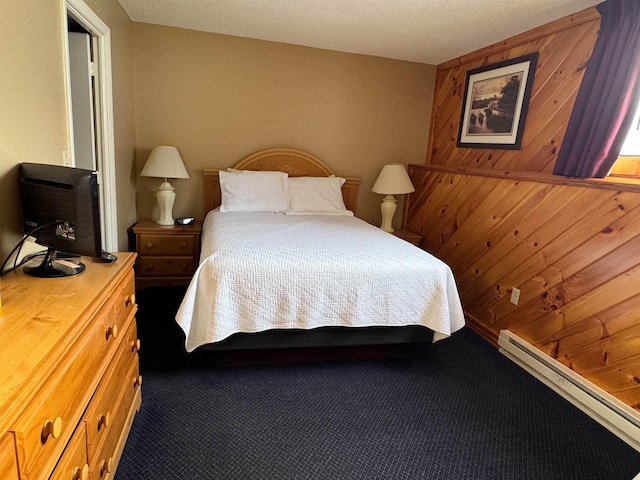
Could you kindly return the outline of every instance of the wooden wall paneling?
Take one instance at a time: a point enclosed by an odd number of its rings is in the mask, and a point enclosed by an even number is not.
[[[600,21],[591,21],[571,26],[570,30],[558,31],[550,36],[533,38],[527,43],[512,45],[510,49],[497,52],[488,52],[487,56],[475,59],[466,64],[449,67],[441,65],[439,71],[451,68],[450,74],[443,73],[437,77],[443,84],[436,84],[431,133],[428,151],[428,163],[459,167],[470,166],[508,170],[523,169],[534,171],[550,171],[557,154],[557,147],[551,147],[552,157],[546,156],[538,157],[541,148],[550,144],[559,145],[564,134],[572,106],[594,44]],[[490,64],[512,57],[539,51],[539,59],[523,139],[523,147],[521,151],[493,149],[469,149],[456,147],[467,71],[485,64]],[[454,77],[456,82],[445,83]],[[531,159],[538,159],[538,164]]]
[[[559,333],[555,334],[550,341],[555,340],[557,344],[557,355],[560,360],[564,358],[563,362],[576,368],[576,370],[586,371],[620,362],[629,356],[629,349],[634,353],[640,351],[640,336],[638,331],[640,324],[637,317],[637,313],[640,309],[640,293],[633,297],[588,319],[601,325],[604,331],[603,337],[596,342],[582,345],[576,345],[565,341],[565,337]],[[618,349],[620,345],[626,346]]]
[[[567,31],[552,43],[556,48],[551,51],[544,50],[540,52],[541,61],[537,70],[523,138],[523,151],[509,159],[514,161],[509,164],[497,164],[496,168],[536,171],[551,171],[569,120],[571,109],[574,103],[597,32],[597,24],[582,24],[570,36]],[[544,146],[551,146],[547,150]]]
[[[606,378],[611,391],[615,393],[620,393],[630,389],[636,390],[639,385],[638,379],[640,378],[640,353],[626,359],[614,365],[607,366],[589,373],[588,375],[597,381],[593,383],[599,383],[600,378]],[[639,410],[640,403],[637,403],[631,406]]]
[[[423,176],[411,176],[414,186],[418,186],[416,192],[408,199],[407,204],[433,204],[437,189],[446,181],[447,174],[443,173],[439,175]],[[413,231],[423,236],[422,242],[429,244],[438,238],[439,234],[436,225],[437,218],[431,215],[427,218],[421,216],[420,212],[412,212],[412,217],[414,216],[419,219],[421,226]]]
[[[442,244],[436,243],[427,246],[428,250],[440,257],[452,262],[458,257],[454,257],[454,251],[464,249],[460,245],[470,243],[477,240],[471,236],[481,234],[486,225],[493,224],[500,212],[496,212],[497,205],[505,206],[515,190],[524,195],[531,191],[535,185],[530,183],[507,181],[494,186],[468,218],[464,222],[459,224],[456,230]],[[470,177],[475,179],[469,188],[479,189],[481,185],[494,183],[478,177]],[[435,212],[433,210],[424,212],[424,217],[435,216]],[[410,220],[409,228],[413,230],[421,228]],[[459,256],[466,254],[463,250]]]
[[[553,188],[547,196],[519,221],[512,233],[504,236],[483,256],[475,261],[472,267],[457,277],[467,286],[462,296],[470,302],[476,299],[486,296],[485,291],[481,287],[487,285],[495,285],[511,271],[527,260],[537,250],[542,248],[572,225],[576,218],[572,209],[564,207],[573,205],[579,195],[578,189],[563,188]]]
[[[597,9],[592,8],[444,63],[438,66],[425,166],[409,166],[416,190],[405,206],[403,226],[424,236],[420,246],[445,261],[453,270],[469,325],[494,344],[501,329],[507,328],[636,409],[640,411],[640,209],[640,185],[631,181],[584,181],[551,175],[600,25]],[[467,72],[473,68],[533,52],[540,52],[521,150],[457,148],[457,139]],[[521,290],[519,305],[512,305],[508,299],[514,286]]]
[[[451,230],[456,223],[459,212],[462,217],[462,212],[465,204],[476,189],[469,187],[473,179],[459,175],[443,174],[439,178],[426,202],[434,206],[437,211],[435,215],[429,215],[429,227],[426,232],[421,228],[416,231],[423,236],[423,242],[427,245],[441,245],[445,234]],[[457,195],[452,195],[453,190],[460,193]]]
[[[486,229],[476,229],[467,236],[463,245],[447,257],[454,272],[458,275],[462,274],[497,243],[503,236],[508,235],[515,230],[519,218],[538,204],[552,189],[551,185],[533,184],[530,192],[524,195],[508,195],[501,203],[496,205],[488,222],[484,222]]]
[[[489,308],[490,315],[486,317],[481,313],[477,316],[490,324],[513,310],[514,306],[507,301],[513,286],[520,288],[521,292],[520,302],[524,303],[534,297],[543,294],[546,285],[541,282],[538,274],[548,267],[547,259],[552,255],[548,251],[562,246],[555,247],[554,241],[562,235],[571,236],[574,225],[583,222],[593,209],[583,204],[584,198],[581,194],[580,189],[569,189],[575,197],[566,203],[556,205],[550,213],[551,217],[519,244],[510,254],[501,259],[499,263],[485,272],[482,278],[482,285],[485,289],[478,288],[474,295],[465,296],[466,304],[471,311],[478,312],[484,312]],[[503,308],[499,309],[492,304],[498,301]]]
[[[612,227],[612,221],[624,215],[624,211],[619,208],[619,197],[616,193],[606,198],[604,191],[598,191],[597,199],[604,199],[590,212],[587,203],[583,210],[586,212],[567,234],[558,237],[528,261],[515,269],[510,275],[505,288],[516,286],[521,290],[520,299],[516,318],[533,315],[544,306],[529,302],[544,295],[547,290],[562,280],[563,274],[571,275],[584,265],[595,246],[584,239],[593,240],[594,232],[609,231]],[[484,304],[484,311],[478,306],[477,317],[482,321],[489,322],[496,333],[502,328],[507,328],[514,320],[509,316],[516,314],[513,307],[506,298],[488,307]],[[584,212],[579,208],[574,214],[578,216]]]
[[[636,410],[640,410],[640,402],[637,402],[637,399],[640,398],[640,385],[636,385],[636,386],[613,392],[614,396],[621,401],[631,406]],[[636,362],[640,362],[640,358],[635,360]]]
[[[600,312],[632,297],[637,293],[636,285],[640,284],[640,264],[620,275],[616,276],[605,283],[601,283],[596,286],[592,284],[574,286],[575,281],[578,277],[573,276],[558,285],[555,291],[554,302],[549,304],[549,312],[541,316],[539,308],[534,318],[529,318],[527,322],[521,322],[517,327],[519,334],[532,343],[537,344],[555,333],[561,331],[591,312]],[[544,305],[549,297],[544,297],[538,304]],[[568,296],[572,300],[565,303],[563,296]],[[560,302],[561,306],[555,305]]]
[[[603,218],[591,215],[572,229],[565,235],[554,240],[544,252],[545,268],[536,272],[526,282],[515,284],[521,289],[520,304],[516,310],[509,304],[503,302],[502,309],[495,307],[492,313],[493,321],[492,326],[496,332],[513,324],[527,325],[554,307],[546,301],[547,292],[562,282],[565,278],[569,278],[588,266],[594,259],[604,255],[611,249],[629,239],[629,230],[623,227],[629,222],[638,221],[640,213],[636,207],[626,215],[617,207],[609,210],[611,216]],[[611,222],[618,213],[620,217],[617,221]],[[613,199],[618,206],[617,196]],[[617,230],[619,235],[613,235]]]
[[[472,187],[468,188],[466,192],[457,192],[456,199],[460,206],[455,205],[451,205],[449,212],[452,221],[447,224],[442,230],[440,245],[444,245],[448,243],[449,239],[456,233],[461,226],[472,220],[472,216],[479,210],[481,204],[489,198],[494,198],[494,190],[493,185],[489,182],[480,182],[479,186],[477,182],[473,182]],[[465,198],[465,194],[470,195]],[[468,177],[470,180],[474,177]]]
[[[432,109],[431,132],[427,154],[431,159],[431,163],[444,164],[447,158],[454,154],[459,129],[460,115],[466,80],[466,74],[467,68],[458,67],[436,78],[442,78],[450,83],[436,84]]]
[[[432,231],[424,248],[432,248],[435,254],[454,268],[465,311],[483,324],[482,328],[496,336],[501,328],[509,328],[567,364],[572,363],[564,358],[563,341],[567,349],[578,349],[606,337],[602,323],[584,319],[589,311],[599,314],[637,296],[636,285],[640,283],[634,252],[640,250],[640,195],[635,193],[471,176],[460,173],[429,172],[413,166],[410,170],[421,203],[408,205],[408,227],[417,231],[415,223],[420,217],[423,229]],[[521,304],[516,307],[508,302],[511,286],[521,287]],[[444,243],[439,239],[451,218],[456,220],[456,229]],[[429,185],[430,198],[421,197],[422,185]],[[467,182],[451,180],[458,176]],[[603,385],[600,379],[594,378],[595,383]],[[492,242],[492,247],[487,247],[486,241]],[[468,209],[469,202],[475,207]]]

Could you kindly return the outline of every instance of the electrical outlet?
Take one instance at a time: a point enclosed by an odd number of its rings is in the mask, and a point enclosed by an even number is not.
[[[62,152],[63,156],[63,165],[66,166],[72,166],[71,161],[71,156],[69,151],[64,151]]]
[[[514,287],[512,289],[511,295],[510,302],[515,305],[518,305],[518,303],[520,295],[520,291],[518,288]]]

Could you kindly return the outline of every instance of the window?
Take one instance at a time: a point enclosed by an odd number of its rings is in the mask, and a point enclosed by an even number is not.
[[[619,158],[613,166],[610,173],[611,176],[625,176],[640,177],[640,104],[634,116],[631,128],[627,135],[625,142],[621,150]]]

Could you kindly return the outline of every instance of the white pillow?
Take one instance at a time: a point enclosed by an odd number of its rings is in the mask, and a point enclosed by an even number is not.
[[[288,184],[289,206],[285,213],[291,215],[315,214],[338,215],[346,215],[353,216],[352,212],[346,209],[343,198],[341,189],[346,180],[343,177],[291,177],[287,179]]]
[[[232,172],[226,171],[220,171],[219,176],[221,191],[221,199],[220,212],[270,212],[281,213],[285,211],[288,205],[287,180],[288,175],[284,172],[237,170]]]

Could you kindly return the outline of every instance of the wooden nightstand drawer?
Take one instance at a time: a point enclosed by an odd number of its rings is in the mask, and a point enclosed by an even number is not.
[[[392,234],[418,247],[421,240],[422,240],[422,236],[420,235],[405,229],[401,229],[399,230],[395,230]]]
[[[149,276],[156,276],[161,277],[172,276],[191,277],[195,269],[195,261],[193,257],[148,257],[140,256],[138,264],[138,271],[140,275]]]
[[[136,270],[136,289],[142,290],[148,286],[165,286],[188,285],[193,274],[198,264],[202,223],[196,220],[192,225],[178,226],[159,226],[156,222],[146,221],[140,221],[133,228],[136,238],[136,247],[139,254]]]
[[[192,235],[162,235],[140,234],[138,241],[138,253],[141,255],[167,255],[180,256],[195,255],[197,246],[195,237]]]

